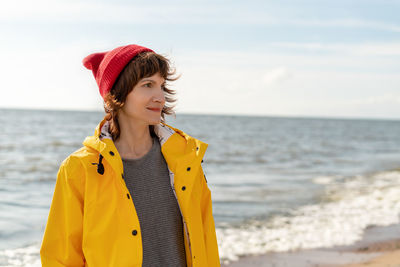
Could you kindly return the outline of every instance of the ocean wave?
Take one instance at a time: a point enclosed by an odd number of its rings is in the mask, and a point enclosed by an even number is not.
[[[358,176],[342,178],[334,183],[336,176],[316,177],[316,181],[327,185],[326,192],[329,196],[329,201],[315,204],[302,206],[290,212],[290,215],[277,215],[265,221],[249,219],[238,227],[231,227],[217,228],[217,235],[221,258],[224,263],[237,260],[239,256],[263,254],[269,252],[280,252],[351,244],[360,239],[365,229],[372,225],[383,226],[400,223],[400,173],[397,169],[373,174],[369,176]]]

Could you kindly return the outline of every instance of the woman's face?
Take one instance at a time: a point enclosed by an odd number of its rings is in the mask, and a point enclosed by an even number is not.
[[[133,89],[128,95],[124,105],[122,108],[122,112],[127,116],[133,119],[139,123],[143,123],[149,125],[159,124],[161,120],[161,112],[163,108],[165,103],[164,86],[165,81],[158,72],[152,76],[143,78],[137,83]],[[152,109],[159,109],[157,110],[150,110]]]

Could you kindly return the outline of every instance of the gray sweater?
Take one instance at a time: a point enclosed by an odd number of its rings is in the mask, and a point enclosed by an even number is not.
[[[143,248],[143,267],[153,267],[160,266],[181,267],[186,266],[186,257],[184,243],[184,234],[182,218],[177,201],[172,190],[170,183],[168,167],[161,151],[161,147],[157,137],[153,137],[153,144],[149,152],[142,157],[137,159],[122,159],[124,171],[124,179],[129,190],[139,219],[141,229]]]

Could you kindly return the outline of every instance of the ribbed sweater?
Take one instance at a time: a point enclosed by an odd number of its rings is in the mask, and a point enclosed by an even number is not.
[[[184,242],[184,233],[182,219],[178,204],[171,187],[168,168],[167,164],[163,156],[158,138],[153,136],[153,144],[150,150],[143,157],[136,159],[128,159],[122,158],[124,171],[124,179],[130,193],[139,219],[143,246],[143,267],[157,267],[161,266],[180,267],[186,267],[186,258]]]

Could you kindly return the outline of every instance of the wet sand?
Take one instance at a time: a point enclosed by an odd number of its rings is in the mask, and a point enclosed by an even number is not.
[[[399,239],[395,240],[380,242],[369,245],[357,251],[356,252],[365,254],[379,252],[382,254],[370,260],[361,262],[360,263],[341,265],[326,265],[320,267],[334,267],[338,266],[347,267],[363,267],[361,266],[368,267],[400,267],[400,236]]]
[[[281,253],[269,253],[258,256],[249,256],[241,257],[239,260],[226,265],[221,265],[224,267],[250,267],[254,266],[261,267],[265,266],[268,267],[362,267],[400,267],[400,224],[383,227],[369,227],[365,232],[363,239],[352,245],[346,246],[339,246],[328,248],[315,249]]]

